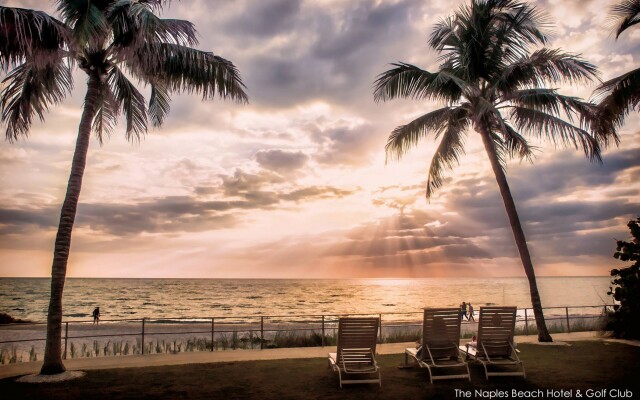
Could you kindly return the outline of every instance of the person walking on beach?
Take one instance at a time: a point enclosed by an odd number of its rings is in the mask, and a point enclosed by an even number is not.
[[[463,321],[466,316],[468,321],[467,312],[467,307],[465,302],[462,302],[461,306],[460,304],[460,312],[461,318]]]
[[[474,311],[473,307],[471,303],[468,303],[468,315],[467,319],[468,321],[473,320],[475,321],[474,315]]]
[[[92,315],[93,317],[93,323],[98,325],[100,316],[100,311],[99,307],[96,307],[93,311]]]

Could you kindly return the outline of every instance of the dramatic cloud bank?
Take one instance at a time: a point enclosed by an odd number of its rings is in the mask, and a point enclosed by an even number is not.
[[[400,162],[385,163],[384,146],[392,129],[435,107],[437,103],[414,101],[373,102],[373,80],[393,62],[404,61],[435,70],[439,57],[428,48],[427,39],[434,24],[461,5],[439,0],[278,0],[218,2],[185,0],[172,3],[163,16],[193,21],[200,34],[199,48],[232,60],[240,70],[251,99],[248,106],[218,100],[202,102],[198,95],[175,95],[164,128],[151,130],[139,145],[125,142],[122,124],[102,147],[92,140],[71,249],[69,276],[175,277],[339,277],[519,276],[523,274],[500,194],[476,133],[469,132],[465,155],[430,202],[425,199],[425,179],[435,145],[428,139]],[[634,113],[621,132],[621,145],[604,151],[602,164],[591,164],[580,151],[557,149],[547,143],[532,140],[540,149],[533,163],[511,161],[506,172],[539,275],[605,275],[617,263],[612,257],[616,239],[627,238],[626,222],[640,214],[640,117]],[[77,71],[73,96],[47,114],[45,123],[35,123],[28,139],[0,145],[0,276],[49,276],[55,232],[69,171],[86,78]],[[581,54],[599,67],[604,80],[637,66],[640,47],[637,29],[615,41],[606,23],[606,4],[600,1],[560,2],[536,1],[556,25],[551,47]],[[53,4],[33,0],[8,0],[7,5],[53,11]],[[588,98],[596,84],[558,88],[565,94]]]

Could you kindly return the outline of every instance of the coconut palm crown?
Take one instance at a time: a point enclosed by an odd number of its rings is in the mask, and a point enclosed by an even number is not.
[[[611,79],[601,84],[594,92],[594,98],[598,101],[601,123],[606,124],[608,123],[618,127],[622,126],[625,118],[631,110],[640,111],[640,68],[636,68],[617,77]],[[640,0],[625,0],[614,5],[611,9],[610,15],[613,23],[616,39],[626,30],[639,23],[640,23]]]
[[[407,124],[398,127],[391,133],[386,146],[387,159],[399,159],[423,139],[430,136],[439,141],[428,172],[426,195],[429,199],[443,184],[443,172],[454,167],[464,152],[464,146],[469,130],[475,131],[481,138],[501,193],[528,281],[540,341],[551,341],[544,319],[534,271],[525,237],[505,175],[506,161],[513,158],[532,160],[534,149],[526,137],[545,139],[554,144],[582,149],[591,161],[600,161],[601,144],[615,136],[615,132],[596,122],[595,106],[578,98],[560,94],[556,88],[546,88],[546,84],[589,82],[597,76],[596,67],[576,55],[546,48],[550,24],[544,14],[534,7],[515,0],[473,0],[468,4],[461,6],[455,14],[436,25],[429,39],[430,46],[440,54],[441,63],[437,71],[431,72],[407,63],[392,64],[393,68],[379,75],[374,85],[374,97],[377,102],[399,98],[438,101],[447,105],[420,116]]]
[[[211,53],[191,48],[198,43],[196,30],[191,22],[174,19],[162,19],[155,15],[168,5],[169,0],[57,0],[58,19],[40,11],[0,6],[0,73],[5,74],[0,91],[1,120],[6,126],[6,139],[11,142],[28,134],[35,116],[42,120],[49,107],[62,102],[72,89],[72,69],[78,67],[87,74],[87,87],[66,195],[62,206],[52,265],[51,296],[47,320],[47,337],[42,374],[56,374],[65,370],[61,357],[62,298],[71,238],[87,155],[90,135],[93,131],[100,143],[112,132],[121,115],[126,122],[125,133],[128,140],[139,140],[147,131],[148,125],[161,126],[170,110],[170,94],[184,92],[201,94],[204,100],[216,96],[246,103],[247,97],[238,69],[230,62]],[[129,77],[150,88],[148,102]]]

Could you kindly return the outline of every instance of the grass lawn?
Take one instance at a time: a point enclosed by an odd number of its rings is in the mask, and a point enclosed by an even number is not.
[[[640,398],[640,347],[597,341],[574,342],[571,346],[557,346],[519,345],[527,373],[527,378],[493,377],[486,382],[481,365],[471,365],[472,382],[461,380],[438,381],[434,384],[429,384],[425,370],[396,368],[404,360],[402,355],[378,356],[381,368],[383,388],[373,385],[351,385],[339,390],[337,376],[329,370],[325,359],[284,360],[206,364],[89,371],[84,378],[56,384],[28,384],[15,382],[15,378],[0,380],[0,398],[5,399],[272,399],[417,399],[425,398],[444,399],[457,398],[455,388],[471,392],[470,398],[490,398],[490,392],[483,397],[475,391],[508,391],[508,395],[499,397],[493,392],[493,398],[512,398],[512,390],[534,391],[541,389],[547,399],[547,389],[564,390],[573,389],[572,397],[576,398],[576,389],[581,389],[582,398],[588,398],[586,390],[621,389],[620,398],[627,390],[633,393],[632,398]]]

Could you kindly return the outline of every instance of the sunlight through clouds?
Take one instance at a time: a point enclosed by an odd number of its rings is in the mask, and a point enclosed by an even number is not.
[[[480,139],[470,129],[459,164],[444,174],[444,184],[428,202],[425,197],[427,173],[437,143],[430,136],[398,162],[385,159],[385,144],[392,129],[442,105],[436,101],[398,100],[376,103],[372,97],[375,77],[401,60],[433,71],[441,61],[427,44],[433,25],[453,12],[463,1],[282,0],[215,2],[185,0],[171,3],[162,17],[188,19],[197,26],[200,42],[197,47],[235,62],[247,86],[250,102],[246,106],[220,100],[202,102],[199,95],[174,95],[164,128],[150,130],[138,145],[125,141],[123,120],[101,147],[95,139],[91,141],[69,262],[69,276],[294,278],[357,277],[399,278],[429,276],[523,276],[502,201]],[[602,165],[589,163],[580,151],[555,149],[553,145],[533,139],[539,149],[532,164],[513,160],[508,163],[507,174],[539,275],[607,275],[616,239],[626,237],[626,222],[640,211],[640,117],[635,112],[621,131],[621,146],[605,150]],[[68,176],[86,83],[83,75],[76,73],[74,95],[45,115],[45,122],[34,124],[28,139],[0,144],[0,251],[2,276],[49,276],[53,239]],[[603,80],[638,66],[640,28],[615,41],[606,25],[605,1],[561,2],[536,1],[556,25],[551,47],[578,54],[598,65]],[[562,93],[589,98],[597,83],[558,87]],[[7,5],[55,11],[43,1],[9,0]]]

